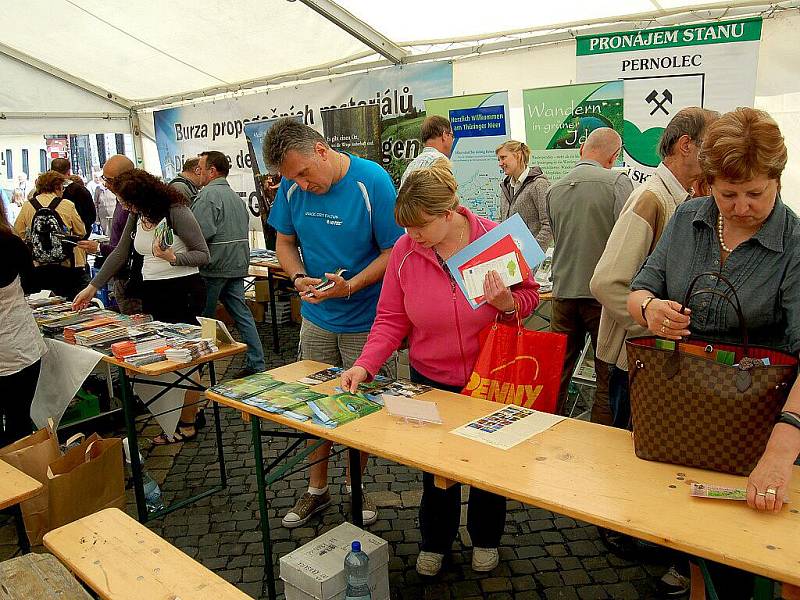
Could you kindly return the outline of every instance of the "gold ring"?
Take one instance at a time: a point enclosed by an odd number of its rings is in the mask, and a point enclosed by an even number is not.
[[[669,318],[665,318],[663,324],[665,327],[669,327],[670,323],[670,322]]]
[[[765,492],[765,494],[767,494],[776,495],[777,491],[775,488],[767,488]]]
[[[762,492],[756,492],[756,496],[760,496],[762,497],[766,496],[766,493]]]

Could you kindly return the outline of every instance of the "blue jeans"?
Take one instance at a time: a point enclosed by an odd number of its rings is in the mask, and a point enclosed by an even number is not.
[[[266,371],[266,367],[263,348],[252,314],[245,301],[243,278],[221,278],[205,277],[207,289],[204,316],[213,318],[216,312],[217,300],[221,301],[223,305],[234,320],[244,343],[248,346],[246,357],[246,368],[258,372]]]

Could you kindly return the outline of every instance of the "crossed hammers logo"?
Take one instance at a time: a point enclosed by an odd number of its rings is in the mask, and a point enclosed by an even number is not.
[[[660,109],[667,115],[670,114],[664,106],[668,101],[671,105],[673,102],[673,97],[671,93],[668,89],[665,89],[662,94],[662,99],[658,101],[658,92],[654,89],[645,99],[648,104],[655,103],[655,106],[650,113],[651,116]]]

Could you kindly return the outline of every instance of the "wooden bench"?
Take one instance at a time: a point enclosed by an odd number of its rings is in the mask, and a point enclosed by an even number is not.
[[[0,563],[0,600],[91,600],[91,597],[81,585],[57,559],[49,554],[26,554]]]
[[[14,516],[18,537],[19,546],[23,553],[30,552],[30,545],[23,522],[20,503],[38,494],[42,490],[43,484],[4,461],[0,460],[0,511],[7,512]]]
[[[44,545],[96,593],[104,600],[190,600],[195,599],[242,600],[251,598],[117,508],[103,510],[45,534]]]

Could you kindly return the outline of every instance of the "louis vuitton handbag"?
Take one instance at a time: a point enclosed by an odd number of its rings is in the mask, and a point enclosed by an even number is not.
[[[710,293],[719,296],[734,306],[739,322],[741,344],[723,344],[694,338],[675,342],[673,349],[664,348],[656,337],[632,338],[626,342],[629,365],[629,383],[635,453],[639,458],[747,476],[758,462],[797,375],[797,358],[787,353],[749,345],[746,324],[734,286],[718,273],[702,273],[693,279],[688,288],[681,313],[693,297]],[[699,278],[713,274],[728,286],[728,293],[709,288],[693,291]],[[733,364],[725,364],[712,358],[720,351],[733,353]]]

